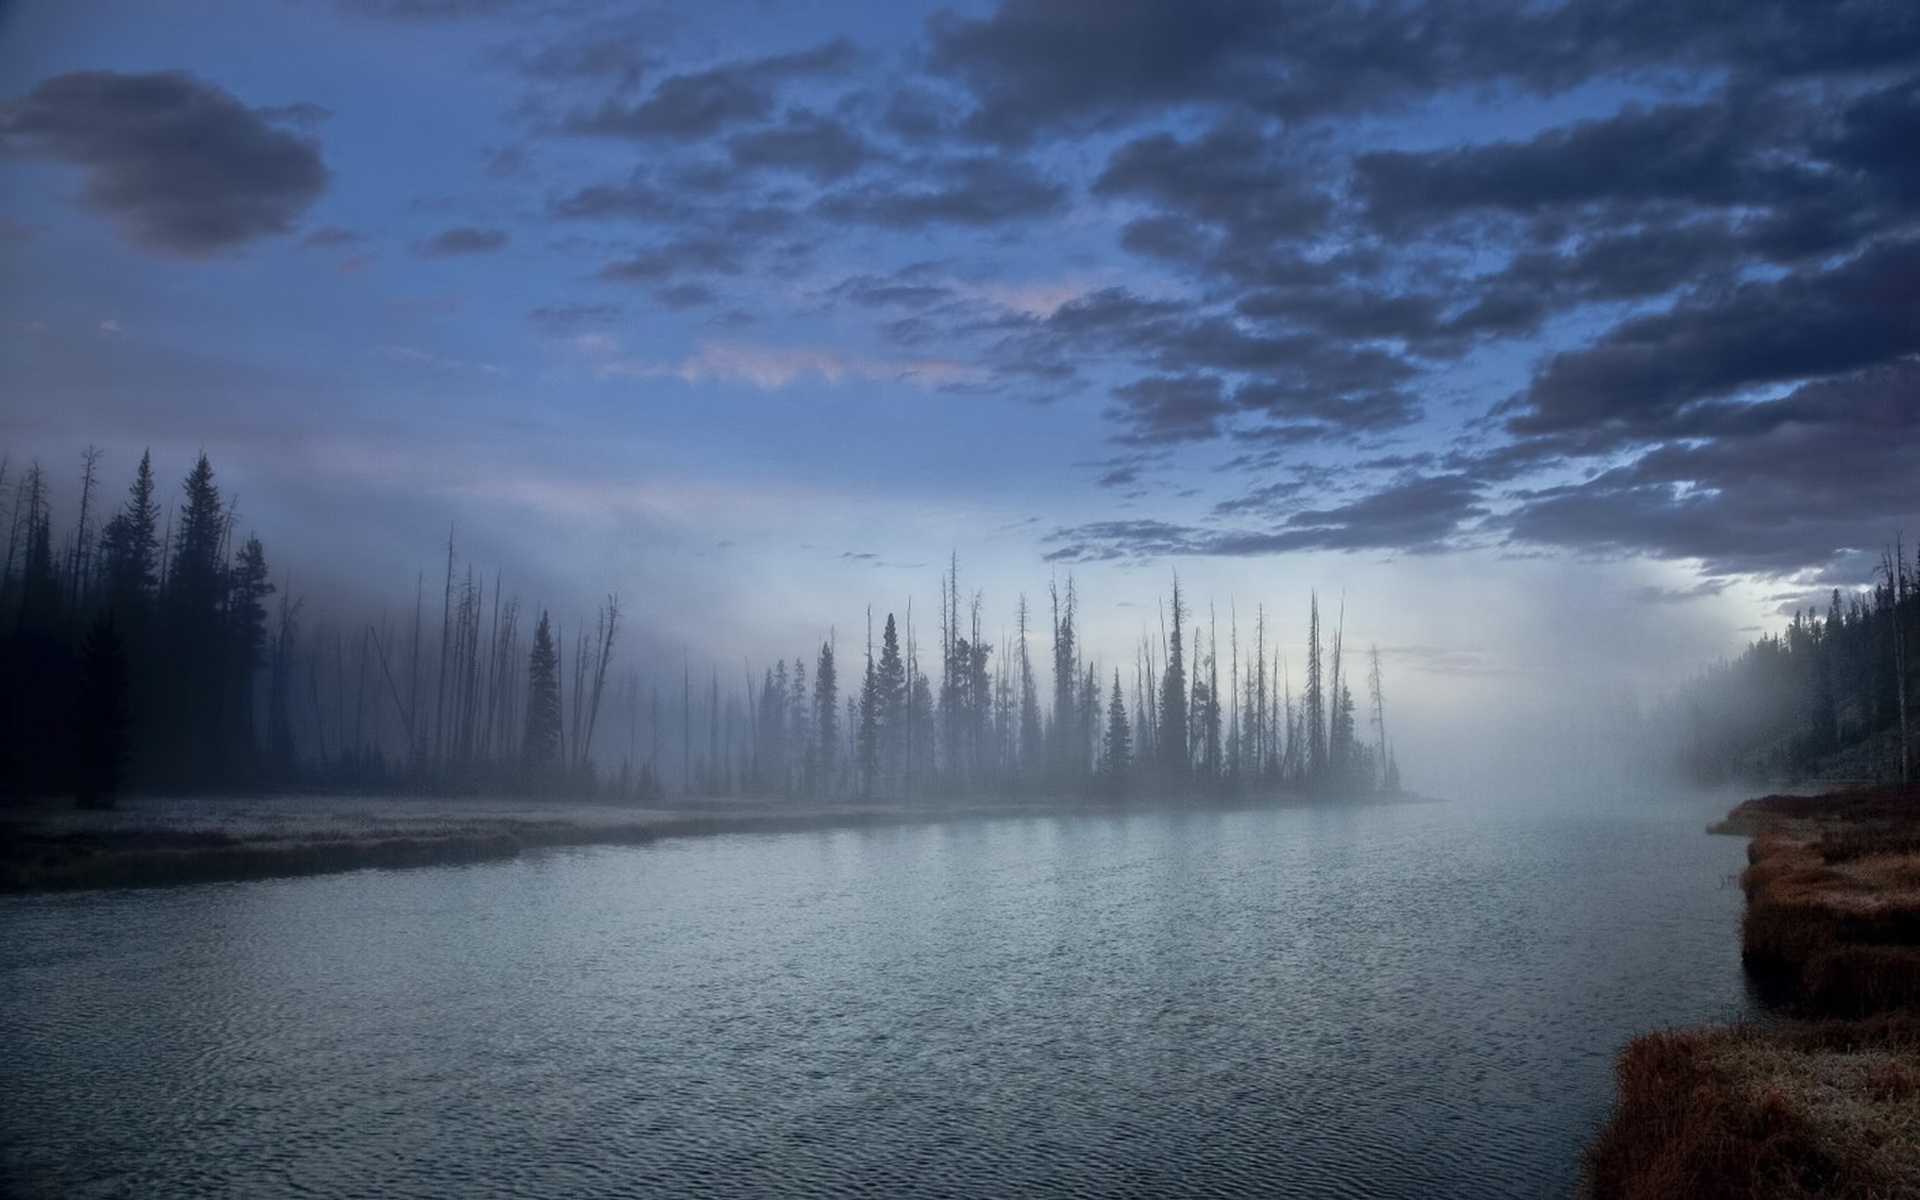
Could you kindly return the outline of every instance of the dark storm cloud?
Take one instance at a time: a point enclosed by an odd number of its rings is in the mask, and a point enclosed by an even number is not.
[[[1232,409],[1224,397],[1221,379],[1211,376],[1149,377],[1114,389],[1113,394],[1120,402],[1112,412],[1128,429],[1117,440],[1144,445],[1211,439],[1219,434],[1218,421]]]
[[[1533,381],[1509,427],[1522,435],[1601,426],[1621,427],[1624,435],[1660,431],[1661,425],[1691,402],[1753,386],[1838,374],[1920,352],[1920,241],[1901,241],[1878,246],[1830,270],[1743,284],[1725,294],[1676,306],[1670,311],[1625,321],[1587,347],[1554,355]]]
[[[1751,203],[1818,186],[1806,171],[1756,161],[1790,115],[1780,106],[1732,102],[1724,97],[1710,103],[1644,109],[1634,104],[1612,117],[1549,131],[1526,143],[1503,143],[1427,153],[1381,152],[1362,154],[1355,161],[1355,183],[1372,220],[1390,230],[1400,230],[1474,209],[1497,209],[1523,216],[1599,203],[1721,205]]]
[[[1149,107],[1204,103],[1248,104],[1261,111],[1290,114],[1353,110],[1434,85],[1447,63],[1459,57],[1460,22],[1441,19],[1444,9],[1407,13],[1388,5],[1278,5],[1256,0],[1117,0],[1092,6],[1064,0],[1008,0],[981,20],[942,14],[931,23],[932,66],[966,84],[978,103],[969,125],[980,136],[1015,142],[1048,128],[1078,124],[1097,128]]]
[[[1297,512],[1286,519],[1287,537],[1301,539],[1300,545],[1331,549],[1392,549],[1430,551],[1443,548],[1464,523],[1486,516],[1488,510],[1479,503],[1480,485],[1469,477],[1455,474],[1412,477],[1341,507]]]
[[[1714,572],[1782,572],[1832,563],[1845,549],[1876,544],[1920,515],[1913,465],[1920,453],[1920,366],[1910,361],[1799,388],[1779,400],[1753,404],[1723,403],[1696,415],[1691,426],[1636,460],[1578,484],[1527,495],[1506,521],[1516,540],[1601,547],[1665,557],[1698,558]]]
[[[1277,158],[1277,140],[1248,127],[1225,126],[1186,144],[1163,132],[1133,141],[1115,151],[1093,188],[1097,194],[1138,196],[1189,218],[1224,226],[1236,237],[1267,244],[1275,240],[1305,237],[1319,230],[1332,211],[1332,202],[1301,169]]]
[[[1424,550],[1503,530],[1519,541],[1707,557],[1715,518],[1729,520],[1725,557],[1753,562],[1735,509],[1675,472],[1727,470],[1755,447],[1852,426],[1829,415],[1803,421],[1753,395],[1860,376],[1920,352],[1920,75],[1920,6],[1865,0],[1569,0],[1549,5],[1421,0],[1287,6],[1259,0],[1007,0],[929,23],[925,79],[819,78],[854,62],[847,44],[659,76],[641,40],[581,41],[546,74],[603,90],[570,130],[646,139],[647,164],[626,181],[569,190],[550,204],[553,216],[644,222],[646,244],[599,277],[646,285],[667,308],[711,301],[710,276],[765,267],[817,270],[835,239],[987,231],[1009,248],[1072,213],[1071,255],[1110,228],[1143,275],[1037,313],[994,302],[965,282],[1006,264],[892,268],[927,252],[912,245],[872,273],[840,263],[814,297],[898,345],[974,362],[991,390],[1100,399],[1120,444],[1186,458],[1209,443],[1260,484],[1212,518],[1272,523],[1240,530],[1136,522],[1060,532],[1057,554],[1274,553],[1303,548]],[[1410,445],[1497,371],[1532,381],[1429,458]],[[1298,462],[1387,454],[1306,492],[1262,492]],[[1561,93],[1578,119],[1542,130],[1519,106]],[[1137,463],[1094,463],[1106,488],[1139,487]],[[1487,142],[1488,118],[1518,116],[1525,134]]]
[[[504,247],[509,239],[505,231],[470,227],[456,227],[441,232],[416,244],[413,251],[424,257],[446,257],[490,252]]]
[[[1899,84],[1861,97],[1844,112],[1838,134],[1822,146],[1823,156],[1838,165],[1860,172],[1873,180],[1877,189],[1897,203],[1908,205],[1920,203],[1920,155],[1913,151],[1920,142],[1920,75]]]
[[[1438,552],[1452,545],[1466,525],[1488,515],[1479,500],[1480,484],[1460,474],[1409,477],[1346,505],[1323,509],[1292,511],[1267,529],[1212,529],[1148,520],[1098,522],[1054,531],[1045,540],[1058,546],[1045,556],[1051,561],[1092,561],[1173,555],[1262,556],[1307,550],[1389,550],[1416,553]],[[1284,509],[1290,494],[1273,496],[1275,509]]]
[[[276,127],[221,88],[180,72],[125,74],[108,71],[75,71],[45,80],[25,96],[0,107],[0,136],[17,151],[78,165],[85,171],[84,204],[114,217],[140,247],[204,258],[265,235],[285,232],[326,186],[328,176],[314,141]]]
[[[726,143],[734,163],[747,168],[781,168],[803,172],[824,181],[835,181],[858,170],[870,158],[871,150],[864,140],[844,123],[811,111],[799,110],[787,114],[779,124],[737,135]]]
[[[1768,78],[1896,67],[1920,57],[1920,18],[1909,5],[1878,0],[1709,0],[1677,6],[1665,0],[1576,0],[1543,6],[1439,1],[1288,6],[1255,0],[1117,0],[1095,5],[1066,0],[1005,0],[988,15],[971,19],[944,12],[930,26],[932,66],[968,87],[977,105],[969,124],[979,135],[1014,142],[1054,128],[1107,126],[1147,109],[1195,104],[1229,107],[1299,119],[1381,110],[1450,89],[1506,82],[1543,94],[1561,91],[1599,75],[1678,65]]]
[[[917,172],[907,181],[872,182],[834,192],[823,199],[818,210],[836,219],[897,229],[912,229],[934,224],[984,226],[1045,215],[1059,208],[1067,195],[1065,189],[1027,164],[1009,158],[981,156],[942,161]]]
[[[842,38],[813,49],[792,54],[728,63],[703,71],[669,76],[660,82],[646,98],[632,105],[611,98],[593,113],[577,115],[568,123],[572,132],[636,138],[688,141],[708,137],[723,129],[766,117],[773,110],[775,89],[782,79],[838,71],[855,63],[859,55],[851,43]]]

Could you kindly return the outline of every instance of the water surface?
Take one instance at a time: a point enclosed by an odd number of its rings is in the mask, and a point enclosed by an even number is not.
[[[1722,805],[1680,802],[1584,808],[1447,804],[990,820],[873,830],[689,839],[449,868],[7,899],[0,906],[0,1179],[21,1196],[471,1196],[1050,1195],[1550,1196],[1564,1194],[1610,1097],[1611,1056],[1633,1032],[1744,1014],[1736,935],[1743,842],[1699,832]]]

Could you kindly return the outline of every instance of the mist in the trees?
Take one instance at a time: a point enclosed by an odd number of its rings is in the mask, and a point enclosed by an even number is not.
[[[591,794],[630,800],[743,798],[935,803],[983,797],[1179,799],[1392,794],[1399,785],[1386,743],[1378,656],[1371,662],[1373,740],[1358,738],[1337,628],[1323,686],[1319,598],[1309,601],[1307,695],[1297,711],[1271,640],[1267,607],[1256,604],[1252,663],[1243,671],[1237,605],[1228,604],[1224,686],[1217,608],[1202,626],[1178,577],[1130,663],[1103,663],[1085,653],[1080,630],[1082,596],[1072,575],[1049,581],[1051,682],[1034,666],[1028,598],[1018,595],[997,632],[985,594],[964,589],[957,555],[940,577],[932,651],[925,651],[913,607],[869,612],[857,686],[842,689],[842,653],[831,623],[813,652],[748,670],[739,688],[716,660],[696,697],[694,662],[620,661],[621,603],[609,596],[589,621],[530,606],[467,560],[450,532],[432,605],[423,572],[407,612],[312,614],[254,532],[241,533],[207,456],[198,456],[170,506],[162,506],[151,457],[143,454],[121,504],[97,521],[98,453],[84,455],[79,522],[56,554],[47,476],[37,464],[8,486],[10,538],[1,598],[9,625],[5,753],[17,794],[67,793],[99,805],[122,789],[172,791],[323,787],[457,793]],[[681,705],[660,705],[678,673]],[[627,734],[597,741],[603,723]]]

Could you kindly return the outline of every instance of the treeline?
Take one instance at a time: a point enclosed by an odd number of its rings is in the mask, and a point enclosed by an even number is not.
[[[0,602],[5,644],[0,780],[9,794],[71,793],[98,804],[115,791],[317,787],[434,792],[518,791],[650,799],[670,795],[931,801],[978,795],[1145,797],[1280,792],[1344,795],[1399,790],[1398,768],[1387,742],[1379,654],[1370,651],[1360,683],[1339,621],[1323,632],[1317,597],[1309,604],[1305,669],[1298,693],[1261,607],[1246,638],[1230,611],[1224,629],[1210,610],[1203,629],[1175,581],[1159,628],[1142,637],[1129,662],[1099,664],[1083,651],[1076,585],[1052,586],[1043,623],[1019,600],[1012,629],[988,635],[979,593],[963,598],[956,561],[944,576],[933,644],[923,647],[910,609],[867,619],[865,642],[851,653],[830,635],[813,652],[723,681],[717,666],[697,685],[690,660],[612,668],[620,611],[616,597],[568,630],[461,563],[450,535],[434,598],[423,575],[410,613],[349,622],[304,619],[302,603],[272,584],[259,538],[239,538],[204,455],[185,479],[176,509],[163,519],[150,462],[144,455],[125,499],[102,518],[95,451],[86,452],[76,526],[55,544],[46,477],[36,463],[14,482],[0,463],[0,495],[12,501]],[[1044,665],[1030,645],[1042,633],[1051,642]]]
[[[49,484],[37,463],[14,482],[0,461],[0,491],[11,490],[6,557],[0,580],[0,664],[0,785],[11,794],[75,793],[84,803],[107,803],[130,764],[140,786],[165,789],[223,787],[249,780],[259,774],[252,728],[258,665],[269,633],[266,600],[273,590],[261,542],[251,535],[236,542],[232,510],[223,503],[204,455],[185,479],[180,504],[163,526],[150,459],[143,455],[124,502],[102,518],[96,450],[85,453],[77,526],[56,546],[51,525]]]
[[[1911,715],[1917,700],[1912,662],[1920,646],[1920,583],[1901,546],[1886,551],[1874,586],[1849,597],[1834,589],[1825,613],[1798,610],[1781,634],[1761,637],[1732,662],[1709,670],[1681,692],[1669,721],[1680,737],[1676,753],[1684,770],[1698,782],[1759,782],[1813,778],[1904,780],[1912,778],[1915,753],[1910,734]]]

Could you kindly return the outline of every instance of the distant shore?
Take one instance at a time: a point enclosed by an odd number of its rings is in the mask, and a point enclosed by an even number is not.
[[[51,802],[0,808],[0,892],[12,893],[260,879],[378,868],[397,868],[501,860],[544,849],[644,845],[667,838],[868,828],[958,820],[1179,810],[1212,811],[1262,807],[1423,802],[1412,794],[1341,798],[1290,795],[1118,803],[1082,798],[936,802],[689,801],[657,807],[583,800],[516,797],[436,797],[319,794],[182,798],[134,797],[111,810],[93,811]]]
[[[1742,803],[1709,831],[1751,836],[1742,884],[1747,901],[1741,927],[1742,957],[1750,982],[1775,1015],[1764,1022],[1646,1034],[1627,1044],[1616,1064],[1617,1104],[1586,1156],[1586,1194],[1596,1200],[1636,1200],[1676,1196],[1865,1197],[1920,1196],[1920,787],[1852,786],[1816,795],[1772,795]]]

